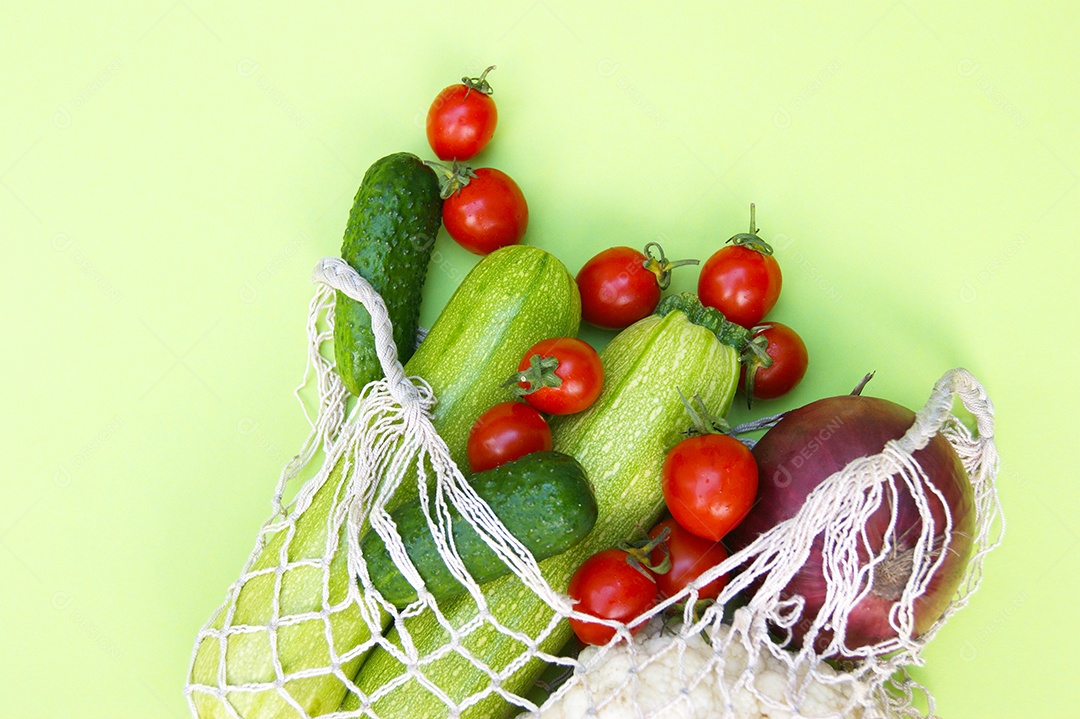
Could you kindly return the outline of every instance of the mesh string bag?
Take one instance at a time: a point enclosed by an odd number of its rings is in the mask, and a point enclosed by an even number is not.
[[[313,373],[319,401],[308,438],[279,476],[269,519],[261,527],[253,550],[224,600],[197,634],[184,693],[195,717],[384,717],[381,703],[412,681],[436,696],[445,716],[497,716],[583,717],[924,717],[916,708],[916,695],[924,695],[933,715],[933,698],[906,671],[922,663],[921,650],[951,614],[964,606],[982,578],[983,557],[999,543],[1004,525],[994,483],[998,463],[993,434],[993,408],[984,390],[966,370],[951,370],[940,379],[908,432],[875,455],[861,458],[826,480],[792,519],[777,526],[633,623],[647,625],[631,642],[630,627],[611,621],[618,633],[610,644],[567,657],[548,647],[570,616],[590,621],[546,581],[541,566],[470,487],[432,423],[430,411],[437,399],[423,378],[406,376],[397,358],[388,316],[380,296],[343,261],[328,257],[315,268],[316,293],[309,308],[307,386]],[[866,577],[850,559],[860,552],[858,532],[851,532],[852,517],[866,517],[901,483],[918,500],[934,490],[910,455],[939,434],[955,449],[973,486],[976,519],[972,555],[959,590],[938,622],[916,638],[910,634],[912,602],[940,556],[927,533],[916,540],[912,575],[895,611],[901,636],[869,648],[840,668],[815,652],[812,640],[796,651],[779,646],[772,636],[800,620],[800,602],[782,597],[782,590],[803,564],[816,537],[825,536],[831,565],[825,614],[836,627],[866,589]],[[525,635],[500,622],[488,608],[484,591],[466,571],[449,530],[452,507],[461,514],[525,588],[541,602],[552,618],[537,634]],[[401,490],[421,503],[441,557],[477,607],[476,617],[462,623],[447,619],[411,564],[387,510]],[[353,404],[323,349],[332,338],[335,289],[368,308],[384,378],[369,384]],[[405,577],[417,588],[418,599],[403,610],[392,606],[373,588],[359,544],[365,531],[376,531]],[[483,688],[464,698],[450,696],[425,670],[452,657],[482,679]],[[520,648],[506,666],[489,666],[465,648],[471,634],[495,628]],[[523,688],[508,689],[510,678],[541,661],[560,675],[547,702]],[[357,671],[375,652],[395,657],[403,671],[379,686],[359,687]],[[409,621],[432,616],[446,637],[438,648],[419,654]],[[704,611],[694,610],[697,589],[729,571],[737,576]],[[973,434],[951,412],[956,397],[977,421]],[[311,475],[289,501],[285,500],[289,484],[305,473]]]
[[[983,387],[965,369],[953,369],[941,377],[905,435],[886,444],[880,453],[855,459],[812,491],[799,512],[698,578],[681,594],[664,601],[642,619],[648,623],[634,641],[587,648],[578,656],[573,673],[537,715],[549,718],[579,716],[620,717],[935,717],[934,697],[908,674],[908,667],[923,665],[921,650],[954,613],[964,606],[980,583],[985,555],[1000,544],[1005,525],[994,482],[999,462],[993,436],[993,407]],[[906,489],[918,505],[922,533],[913,544],[911,571],[890,619],[899,636],[855,649],[846,646],[843,629],[852,610],[873,588],[873,566],[887,558],[888,542],[877,552],[858,530],[880,507]],[[938,620],[917,636],[913,636],[915,603],[950,549],[936,534],[950,535],[952,519],[943,500],[945,526],[931,514],[940,492],[911,457],[939,434],[953,447],[972,486],[974,525],[971,554],[956,593]],[[784,589],[806,562],[815,540],[822,540],[827,591],[822,607],[811,620],[804,616],[802,597],[783,597]],[[735,575],[713,604],[700,614],[693,611],[697,590],[728,571]],[[797,624],[810,625],[798,650],[783,647],[775,640]],[[974,418],[978,430],[972,434],[951,411],[956,397]],[[929,706],[926,715],[916,708],[919,697]],[[889,522],[897,522],[897,510],[892,509]],[[825,660],[843,654],[844,661]]]

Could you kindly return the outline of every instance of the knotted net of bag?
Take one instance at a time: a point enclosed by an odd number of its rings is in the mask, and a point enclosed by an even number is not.
[[[924,663],[920,652],[952,614],[964,606],[981,581],[984,556],[1000,542],[1004,524],[994,482],[998,466],[992,405],[982,386],[964,369],[951,370],[937,382],[908,432],[876,454],[857,459],[822,483],[794,516],[700,576],[680,595],[666,599],[630,626],[607,621],[617,632],[609,644],[565,655],[568,617],[602,622],[575,611],[563,587],[550,585],[540,564],[472,489],[431,422],[430,409],[437,400],[422,377],[407,377],[398,361],[389,318],[379,295],[343,261],[328,257],[317,265],[307,326],[308,368],[297,394],[314,379],[319,401],[307,440],[281,473],[267,519],[239,576],[196,637],[184,694],[195,717],[328,719],[455,716],[624,717],[932,717],[934,698],[907,671]],[[933,527],[932,505],[944,501],[912,455],[939,434],[954,448],[972,485],[975,519],[966,573],[940,620],[915,636],[915,605],[949,550],[940,543],[950,528]],[[844,645],[846,621],[853,607],[873,589],[875,563],[884,559],[888,546],[875,551],[857,528],[900,491],[912,495],[924,526],[912,543],[912,570],[889,617],[897,637],[853,650]],[[339,290],[368,308],[384,378],[368,385],[352,405],[331,361],[334,294]],[[438,602],[426,591],[387,511],[403,496],[420,501],[442,559],[467,592],[455,600]],[[359,542],[365,532],[377,532],[404,577],[417,589],[417,600],[400,609],[384,599],[372,584]],[[456,550],[450,524],[455,513],[465,519],[510,570],[510,575],[481,587],[472,579]],[[804,617],[802,598],[783,592],[822,537],[826,596],[816,616]],[[698,603],[697,591],[728,572],[732,577],[714,603]],[[957,398],[976,423],[973,433],[952,412]],[[783,640],[800,621],[806,633],[799,645]],[[310,475],[290,499],[284,498],[301,475]]]

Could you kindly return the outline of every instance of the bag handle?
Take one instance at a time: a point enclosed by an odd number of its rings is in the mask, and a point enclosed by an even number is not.
[[[964,406],[976,418],[979,442],[991,442],[994,435],[994,412],[993,405],[985,389],[966,368],[955,368],[945,373],[937,382],[928,400],[916,414],[915,422],[897,442],[900,449],[909,454],[924,448],[950,418],[954,395],[958,397]]]
[[[312,272],[312,282],[330,287],[361,303],[370,315],[376,353],[384,374],[395,397],[401,403],[414,402],[419,398],[416,389],[407,379],[403,367],[398,358],[396,345],[393,336],[393,327],[383,298],[358,272],[342,259],[333,256],[321,259]]]

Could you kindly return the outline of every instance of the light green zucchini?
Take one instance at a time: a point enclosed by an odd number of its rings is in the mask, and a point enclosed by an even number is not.
[[[690,321],[686,313],[668,302],[665,316],[653,315],[622,331],[601,353],[605,371],[605,386],[595,405],[583,413],[552,419],[555,449],[577,458],[592,482],[600,514],[593,530],[580,544],[539,564],[549,584],[558,591],[565,591],[571,574],[586,557],[631,536],[638,527],[649,528],[664,506],[659,474],[665,454],[691,423],[680,395],[699,395],[713,414],[721,416],[729,410],[739,378],[739,351],[718,338],[730,340],[712,316],[707,321],[712,330]],[[513,574],[484,586],[484,593],[492,614],[508,628],[536,638],[547,632],[538,643],[542,651],[556,654],[571,634],[567,622],[560,622],[548,631],[554,612]],[[503,690],[524,696],[546,664],[533,658],[514,670],[507,670],[527,650],[524,644],[486,624],[462,641],[470,653],[495,671],[511,671],[500,683]],[[489,677],[456,652],[421,666],[426,677],[457,703],[492,687]],[[419,682],[411,678],[373,706],[380,718],[435,719],[449,714],[449,708]],[[402,675],[407,669],[390,653],[378,647],[370,653],[357,678],[358,687],[367,694]],[[430,611],[404,623],[421,658],[447,643],[447,633]],[[517,709],[493,691],[460,713],[462,717],[497,717]],[[477,616],[478,608],[470,595],[439,603],[450,624],[460,627]],[[343,708],[356,709],[361,703],[351,694]],[[387,635],[392,642],[401,642],[396,630]]]
[[[407,376],[419,375],[430,384],[438,400],[432,411],[432,420],[458,465],[467,468],[466,447],[468,432],[477,417],[491,405],[512,397],[501,383],[516,369],[522,355],[540,339],[576,334],[580,320],[580,297],[573,278],[559,260],[547,252],[531,246],[517,245],[498,250],[480,261],[464,279],[405,368]],[[296,531],[288,546],[288,561],[322,558],[327,538],[327,516],[337,502],[344,481],[340,464],[297,522]],[[225,665],[227,685],[274,681],[274,667],[267,629],[229,637]],[[316,619],[277,629],[277,652],[286,673],[331,665],[322,620]],[[287,682],[284,688],[310,716],[337,711],[348,688],[339,676],[329,673]],[[291,568],[282,575],[281,610],[283,615],[317,611],[322,605],[322,570],[311,565]],[[248,580],[239,593],[231,623],[266,627],[271,620],[275,575],[271,573]],[[298,714],[276,690],[252,692],[233,691],[228,699],[240,717],[255,719],[295,718]],[[330,622],[337,651],[340,655],[370,640],[371,633],[354,606],[333,615]],[[206,639],[198,648],[189,681],[216,687],[219,667],[218,640]],[[341,601],[350,582],[343,539],[330,567],[330,601]],[[214,695],[195,691],[192,698],[199,717],[225,718],[233,716]],[[255,569],[278,566],[284,537],[279,534],[270,540],[257,559]],[[402,504],[416,496],[416,482],[406,477],[391,506]],[[362,655],[340,666],[341,676],[353,677],[363,659]],[[220,629],[225,614],[218,615],[213,626]]]

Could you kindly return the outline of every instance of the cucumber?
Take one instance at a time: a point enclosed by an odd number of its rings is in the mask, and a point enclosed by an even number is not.
[[[597,515],[596,502],[581,465],[571,456],[552,451],[539,451],[473,475],[467,481],[512,534],[540,561],[565,551],[585,537],[594,525]],[[439,601],[462,593],[467,590],[452,574],[439,552],[426,516],[419,500],[398,508],[391,516],[411,561],[424,581],[426,587]],[[454,545],[465,567],[476,582],[481,585],[511,571],[465,518],[453,506],[449,507]],[[416,600],[417,592],[396,566],[381,537],[375,531],[368,531],[360,545],[373,584],[387,601],[401,608]]]
[[[580,320],[580,297],[573,277],[555,256],[534,247],[517,245],[500,249],[481,260],[464,279],[405,368],[406,374],[427,380],[438,400],[432,411],[432,421],[458,465],[467,468],[466,443],[471,424],[487,407],[511,397],[501,383],[515,370],[522,355],[541,338],[576,335]],[[298,521],[284,557],[291,564],[310,559],[310,564],[291,566],[281,575],[281,616],[320,611],[323,604],[323,553],[326,545],[328,518],[346,481],[340,461]],[[275,573],[270,571],[245,583],[232,603],[231,626],[247,625],[261,629],[229,636],[224,670],[228,687],[276,680],[269,631],[275,594]],[[315,671],[331,666],[323,621],[317,618],[280,625],[276,635],[277,654],[286,672]],[[209,692],[192,690],[191,702],[198,717],[270,719],[299,716],[289,702],[274,690],[229,692],[230,709]],[[337,673],[325,671],[286,682],[283,688],[309,716],[336,711],[346,693],[346,679],[357,673],[364,654],[343,663]],[[371,632],[354,605],[332,615],[329,623],[339,655],[371,639]],[[218,687],[219,641],[209,636],[198,645],[188,682]],[[330,560],[329,601],[342,602],[347,586],[356,580],[347,570],[344,538],[339,538],[339,549]],[[253,568],[272,569],[281,563],[285,537],[282,532],[268,540]],[[394,507],[415,498],[416,482],[406,477],[394,499]],[[212,628],[222,628],[226,611],[216,616]]]
[[[666,314],[647,317],[618,334],[602,352],[606,384],[595,404],[584,412],[551,420],[555,449],[578,459],[592,483],[600,512],[595,527],[584,540],[567,551],[540,563],[545,578],[556,591],[564,592],[575,569],[586,557],[631,536],[637,528],[651,526],[664,506],[659,476],[666,452],[680,439],[691,422],[678,391],[689,397],[698,394],[712,413],[721,416],[729,410],[739,378],[739,350],[721,341],[715,331],[693,323],[684,312],[668,306]],[[414,668],[458,703],[491,687],[491,677],[473,662],[482,662],[493,671],[509,674],[500,677],[499,690],[525,696],[546,664],[535,658],[522,662],[527,646],[487,621],[460,642],[473,659],[453,651]],[[565,620],[551,627],[554,612],[513,574],[484,586],[489,613],[507,629],[538,639],[537,649],[555,655],[572,633]],[[444,717],[451,709],[412,676],[372,706],[381,719],[397,717]],[[367,695],[391,681],[400,681],[407,668],[390,652],[380,647],[371,652],[356,679],[357,686]],[[429,655],[447,643],[448,633],[431,611],[404,621],[419,657]],[[480,610],[469,594],[439,604],[449,624],[459,628],[474,620]],[[493,691],[461,712],[461,717],[497,717],[517,708]],[[361,706],[355,695],[348,696],[342,708],[350,710]],[[401,646],[396,628],[386,639]]]
[[[441,219],[441,202],[437,174],[411,153],[396,153],[377,160],[367,171],[355,196],[341,247],[341,257],[379,292],[387,306],[399,359],[403,364],[411,357],[416,345],[421,293]],[[346,388],[357,396],[365,385],[384,376],[376,353],[370,315],[363,305],[339,291],[336,295],[334,339],[336,365]]]

